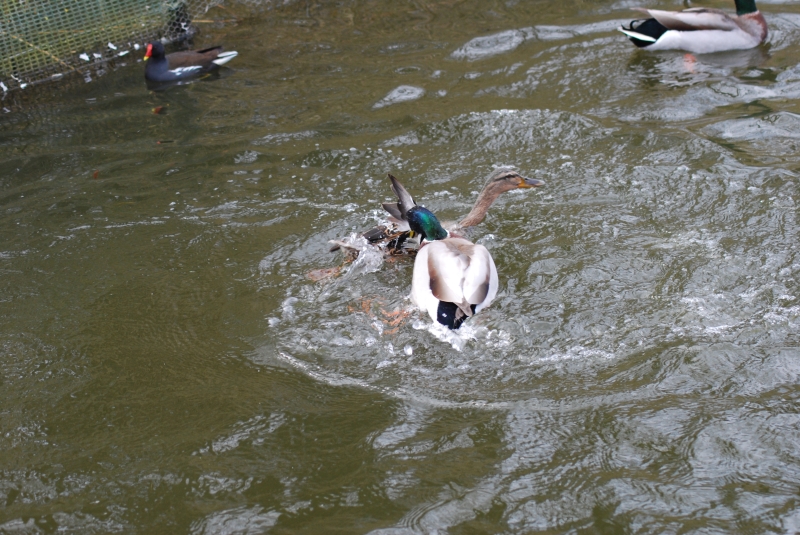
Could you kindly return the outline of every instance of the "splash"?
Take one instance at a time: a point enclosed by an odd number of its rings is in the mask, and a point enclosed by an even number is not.
[[[384,263],[382,250],[372,245],[360,234],[354,233],[341,241],[345,244],[359,251],[358,256],[355,261],[351,264],[350,268],[344,278],[352,278],[379,271]]]

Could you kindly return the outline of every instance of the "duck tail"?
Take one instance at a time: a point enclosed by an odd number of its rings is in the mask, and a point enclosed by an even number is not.
[[[437,322],[444,325],[452,330],[458,329],[466,319],[474,314],[476,305],[464,304],[460,305],[450,302],[440,301],[437,310]]]
[[[642,48],[646,47],[656,42],[668,29],[660,23],[654,18],[630,21],[629,27],[620,27],[619,31],[626,35],[637,47]]]
[[[219,65],[223,65],[234,58],[238,55],[238,51],[229,51],[227,52],[221,52],[217,57],[212,63]]]

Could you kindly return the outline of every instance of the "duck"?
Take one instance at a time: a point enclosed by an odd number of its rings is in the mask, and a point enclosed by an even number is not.
[[[177,82],[196,78],[215,69],[231,60],[239,54],[235,51],[224,52],[222,46],[216,46],[196,51],[180,51],[166,55],[164,45],[158,41],[147,44],[144,60],[146,61],[145,72],[145,79],[150,82],[162,83]]]
[[[418,249],[419,243],[404,216],[416,204],[400,182],[389,172],[393,190],[399,202],[382,204],[383,209],[389,214],[388,223],[376,226],[360,234],[361,242],[381,248],[386,256],[398,255],[415,256]],[[470,212],[461,221],[440,223],[449,231],[458,234],[463,232],[470,227],[476,226],[484,220],[489,209],[495,201],[502,193],[513,190],[535,188],[544,185],[544,181],[525,177],[513,168],[499,167],[489,175]],[[330,240],[332,252],[342,249],[350,261],[357,258],[360,250],[357,243],[348,242],[341,240]],[[405,192],[401,200],[401,191]]]
[[[648,50],[681,50],[692,53],[710,53],[754,48],[766,40],[768,33],[768,29],[765,19],[757,8],[754,0],[735,0],[736,15],[730,15],[721,10],[713,8],[692,8],[681,11],[665,11],[638,7],[632,9],[645,13],[649,18],[632,21],[627,28],[623,26],[618,29],[638,47]]]
[[[410,209],[402,213],[404,220],[408,222],[411,231],[421,238],[420,247],[414,261],[410,298],[413,303],[430,316],[432,320],[452,330],[459,329],[465,320],[491,304],[498,292],[498,273],[490,252],[483,246],[453,235],[444,228],[436,216],[424,206],[413,205]],[[414,201],[399,183],[393,180],[393,189],[399,192],[399,206],[410,206]]]

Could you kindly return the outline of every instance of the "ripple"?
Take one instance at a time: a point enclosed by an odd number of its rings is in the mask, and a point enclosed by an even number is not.
[[[800,115],[787,112],[782,112],[761,117],[723,121],[704,127],[703,132],[711,136],[747,149],[750,154],[770,157],[770,163],[779,165],[786,157],[797,153],[800,142]]]
[[[260,534],[275,526],[281,514],[280,512],[266,510],[258,505],[253,507],[240,507],[212,513],[203,519],[192,523],[190,533],[199,535],[227,533],[248,534]]]
[[[319,133],[313,130],[306,130],[306,131],[282,133],[274,133],[268,134],[259,139],[253,141],[252,143],[256,145],[280,145],[292,141],[312,139],[320,135]],[[246,151],[246,153],[251,153],[254,151]]]
[[[425,90],[419,87],[407,85],[401,85],[392,90],[384,97],[373,105],[373,109],[377,109],[401,103],[408,102],[420,99],[425,94]]]
[[[518,30],[509,30],[486,36],[478,37],[471,40],[453,52],[452,57],[456,59],[464,59],[472,61],[511,51],[515,49],[526,40],[526,36],[525,32]]]

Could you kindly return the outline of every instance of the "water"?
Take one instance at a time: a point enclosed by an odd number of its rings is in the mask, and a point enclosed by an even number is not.
[[[797,181],[800,170],[800,6],[789,2],[760,3],[772,30],[769,44],[757,50],[701,57],[638,52],[613,28],[632,17],[626,2],[468,2],[241,4],[215,16],[229,22],[204,29],[196,47],[222,42],[240,54],[221,77],[162,92],[147,92],[139,64],[118,68],[82,86],[33,100],[2,115],[0,219],[0,423],[0,533],[137,533],[794,533],[800,530],[798,378],[799,323]],[[470,237],[490,249],[500,272],[501,288],[495,303],[454,334],[435,327],[408,300],[412,262],[365,255],[351,266],[326,243],[381,221],[380,203],[392,199],[386,172],[396,175],[420,202],[450,220],[466,214],[493,165],[513,165],[547,186],[504,194]],[[339,275],[311,280],[322,269]]]

